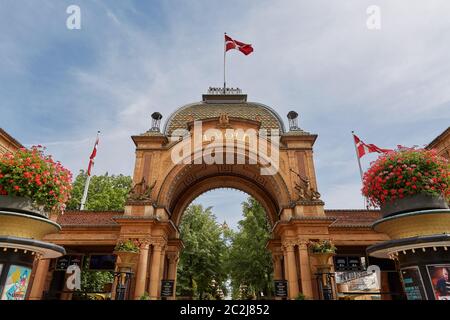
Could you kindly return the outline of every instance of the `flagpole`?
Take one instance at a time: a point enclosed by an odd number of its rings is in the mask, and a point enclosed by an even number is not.
[[[81,199],[80,211],[83,210],[84,210],[85,203],[87,199],[87,197],[90,181],[91,177],[89,174],[86,181],[84,190],[82,200]]]
[[[360,159],[356,145],[355,140],[354,130],[353,132],[352,130],[353,141],[355,149],[355,152],[358,163],[360,174],[362,184],[364,183],[363,178],[363,172],[361,164]],[[364,207],[367,208],[368,208],[367,201],[366,197],[363,196],[364,200]]]
[[[224,54],[223,67],[224,83],[223,94],[226,94],[226,39],[225,41],[226,31],[224,34]]]
[[[80,211],[83,210],[87,199],[88,191],[91,178],[90,174],[88,171],[87,181],[86,179],[82,200],[81,199]],[[97,132],[96,143],[97,143],[99,136],[100,131]],[[90,164],[92,160],[93,161],[94,160],[90,159]],[[92,161],[92,167],[94,163]]]

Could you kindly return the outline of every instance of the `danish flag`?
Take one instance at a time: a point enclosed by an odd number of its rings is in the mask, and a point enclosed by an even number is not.
[[[388,149],[383,149],[373,144],[367,144],[360,140],[361,139],[354,134],[353,135],[355,144],[357,152],[358,158],[362,158],[365,154],[375,152],[381,153],[385,153],[393,151],[394,150]]]
[[[89,164],[88,166],[87,175],[90,176],[91,174],[91,169],[94,163],[94,160],[96,156],[98,144],[99,142],[99,137],[97,134],[97,138],[95,143],[94,148],[90,156]]]
[[[246,44],[233,39],[225,34],[225,52],[226,52],[232,49],[236,49],[243,53],[243,54],[248,55],[253,52],[253,48],[251,44]]]

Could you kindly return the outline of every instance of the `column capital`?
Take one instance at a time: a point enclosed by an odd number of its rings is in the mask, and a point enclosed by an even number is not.
[[[140,248],[143,249],[148,249],[148,248],[151,243],[151,238],[140,238],[139,240]]]
[[[167,244],[165,240],[157,239],[152,239],[150,242],[150,243],[153,247],[153,250],[160,251],[166,250]]]
[[[283,241],[282,242],[282,246],[285,250],[289,251],[293,251],[296,244],[297,244],[295,240],[285,240]]]
[[[169,263],[176,263],[178,261],[179,257],[179,253],[177,252],[168,252],[166,255],[169,261]]]
[[[308,239],[298,239],[297,242],[296,242],[299,247],[299,249],[306,250],[308,249],[310,242]]]

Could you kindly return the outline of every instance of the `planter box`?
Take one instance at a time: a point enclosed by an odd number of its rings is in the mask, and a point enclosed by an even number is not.
[[[118,251],[114,251],[113,253],[117,256],[118,260],[117,261],[117,266],[122,270],[126,269],[130,270],[134,269],[137,264],[139,256],[138,252]]]
[[[13,196],[0,196],[0,210],[17,212],[35,215],[42,217],[48,218],[48,213],[43,210],[43,208],[40,208],[33,204],[32,200],[30,198]]]
[[[380,207],[381,211],[383,217],[391,216],[407,212],[411,212],[420,210],[437,209],[448,209],[449,207],[446,201],[442,196],[438,197],[434,197],[429,195],[423,194],[417,194],[393,201],[387,202]]]

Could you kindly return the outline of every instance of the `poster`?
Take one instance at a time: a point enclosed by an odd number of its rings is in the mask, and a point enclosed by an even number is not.
[[[425,300],[427,299],[424,288],[423,282],[418,267],[412,267],[408,268],[401,269],[401,274],[403,282],[404,290],[406,294],[408,300]]]
[[[29,280],[32,269],[24,267],[15,265],[11,265],[9,269],[6,281],[2,295],[1,300],[24,300],[27,290]]]
[[[436,300],[450,300],[450,281],[449,277],[450,271],[450,263],[445,265],[431,265],[427,266],[427,270],[430,278]]]

